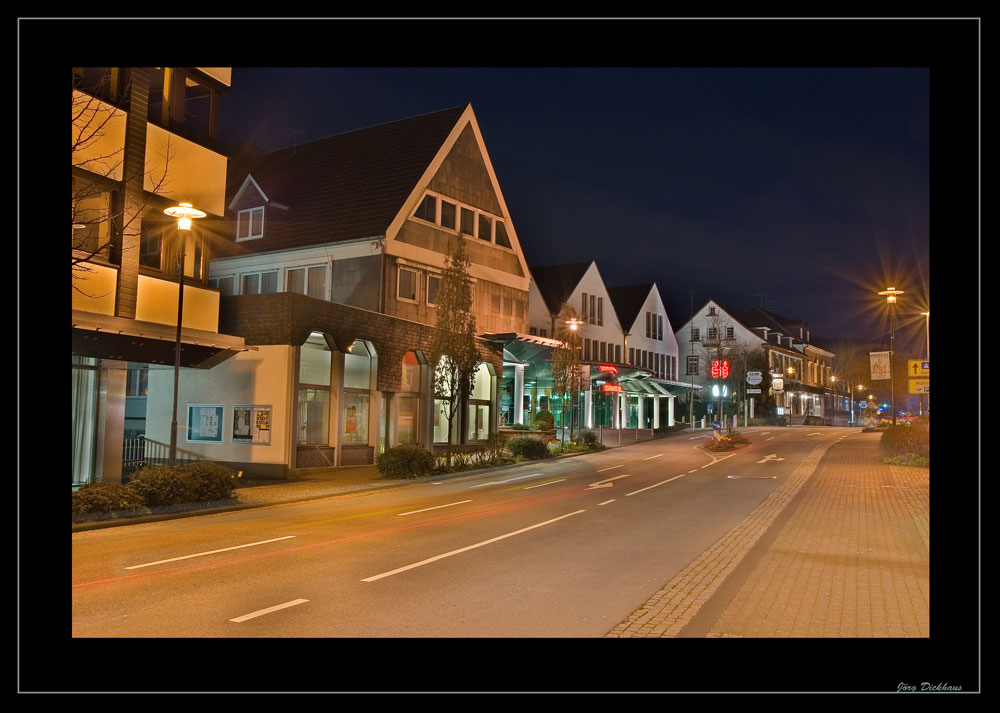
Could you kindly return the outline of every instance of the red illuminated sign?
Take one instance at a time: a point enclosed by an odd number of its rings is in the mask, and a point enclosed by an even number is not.
[[[615,384],[605,384],[601,387],[603,392],[608,392],[617,393],[622,391],[622,386]]]
[[[714,360],[711,365],[710,374],[712,378],[728,378],[730,374],[730,366],[728,360]]]
[[[610,365],[599,365],[599,372],[612,373],[617,374],[618,370],[616,366]]]

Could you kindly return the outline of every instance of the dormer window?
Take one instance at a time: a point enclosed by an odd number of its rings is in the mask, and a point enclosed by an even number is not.
[[[237,215],[237,241],[262,238],[263,234],[264,206],[239,211]]]
[[[708,312],[708,316],[715,316],[716,314],[716,308],[714,307],[710,307]]]

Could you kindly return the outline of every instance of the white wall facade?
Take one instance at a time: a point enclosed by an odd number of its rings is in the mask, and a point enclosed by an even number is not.
[[[625,361],[633,366],[648,369],[659,379],[679,380],[680,364],[677,339],[674,333],[657,288],[654,283],[629,331],[626,339],[628,348],[624,356]],[[647,314],[651,328],[647,337]]]

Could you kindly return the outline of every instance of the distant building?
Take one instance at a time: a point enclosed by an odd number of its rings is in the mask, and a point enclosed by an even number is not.
[[[848,417],[843,393],[832,378],[834,354],[811,337],[809,323],[802,320],[792,320],[757,306],[739,310],[710,299],[675,334],[679,350],[683,378],[705,386],[726,382],[710,374],[711,362],[745,351],[760,353],[767,373],[770,394],[774,399],[780,415],[787,417],[790,423],[803,423],[813,421],[830,425],[846,423]],[[728,383],[729,388],[746,386],[741,384]]]

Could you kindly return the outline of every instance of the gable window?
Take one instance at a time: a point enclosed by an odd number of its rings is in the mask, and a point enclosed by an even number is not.
[[[598,298],[597,323],[599,326],[603,326],[603,297]]]
[[[663,340],[663,316],[659,314],[658,319],[658,334],[657,339],[661,341]]]
[[[440,207],[440,224],[444,227],[454,230],[456,229],[456,218],[457,208],[456,204],[441,198]]]
[[[321,265],[308,267],[287,269],[287,291],[310,296],[320,299],[327,299],[326,288],[326,266]]]
[[[651,312],[645,312],[646,338],[650,338],[651,332]]]
[[[495,227],[495,244],[512,250],[512,247],[505,228],[504,222],[500,220],[496,220],[494,223]]]
[[[582,293],[581,318],[585,323],[588,319],[588,296],[586,292]]]
[[[263,232],[264,206],[239,211],[237,215],[237,240],[242,240],[262,238]]]
[[[687,356],[687,375],[698,375],[698,356]]]
[[[414,214],[415,217],[434,223],[437,222],[437,198],[432,195],[426,195],[417,208]]]
[[[438,275],[428,274],[427,279],[427,289],[426,298],[427,304],[432,306],[436,305],[436,298],[440,285],[441,278]]]
[[[418,273],[414,270],[402,267],[399,267],[398,274],[397,297],[400,300],[416,303],[417,299],[417,283]]]
[[[691,341],[700,341],[700,329],[696,327],[691,327]]]
[[[714,307],[710,307],[708,312],[708,316],[715,316],[716,314],[716,308]]]
[[[590,295],[590,303],[589,322],[592,324],[596,323],[596,295]]]
[[[463,207],[461,209],[461,223],[460,232],[474,237],[475,225],[475,213],[470,209]]]
[[[717,328],[713,327],[708,327],[708,341],[714,341],[717,337],[718,332]]]
[[[488,242],[492,242],[492,220],[488,215],[480,213],[478,221],[478,238]]]
[[[726,338],[729,339],[734,339],[734,327],[726,327]]]

